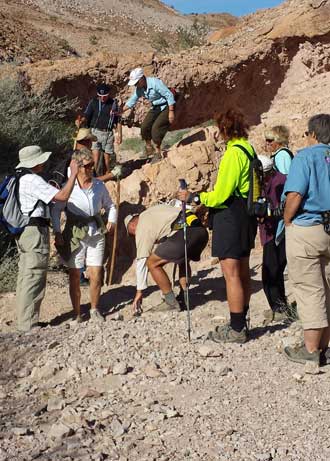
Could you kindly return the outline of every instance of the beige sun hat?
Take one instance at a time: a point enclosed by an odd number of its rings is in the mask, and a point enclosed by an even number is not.
[[[96,141],[97,140],[96,136],[94,136],[89,128],[80,128],[78,131],[77,135],[73,139],[78,142],[84,140],[84,139],[88,139],[92,141]]]
[[[15,168],[32,168],[38,165],[45,163],[53,152],[43,152],[39,146],[33,145],[31,146],[27,146],[23,148],[19,151],[19,164]]]
[[[139,216],[139,214],[130,214],[126,216],[124,220],[124,224],[128,235],[128,226],[131,221],[134,217]]]

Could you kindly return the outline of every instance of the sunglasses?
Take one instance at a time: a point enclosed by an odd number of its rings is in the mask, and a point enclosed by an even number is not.
[[[308,137],[311,133],[309,131],[305,131],[303,135],[303,137]]]
[[[274,139],[265,139],[265,142],[270,144],[271,143],[275,142],[274,141]]]
[[[93,169],[94,167],[94,162],[89,162],[91,163],[85,164],[80,165],[80,167],[87,169]]]

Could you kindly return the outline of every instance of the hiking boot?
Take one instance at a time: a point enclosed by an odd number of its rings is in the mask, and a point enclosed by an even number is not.
[[[284,348],[284,353],[288,359],[289,360],[298,363],[302,364],[306,364],[308,362],[314,362],[318,364],[319,366],[320,362],[320,352],[319,350],[311,353],[307,351],[305,345],[304,345],[296,347],[292,347],[288,346]]]
[[[237,343],[242,344],[248,341],[248,337],[246,327],[245,327],[239,332],[235,331],[230,325],[231,324],[227,324],[222,326],[217,326],[214,331],[209,332],[207,338],[215,342],[220,343],[224,342],[227,343]]]
[[[150,157],[154,155],[155,153],[154,147],[152,146],[149,147],[145,146],[144,150],[139,155],[139,159],[142,160],[146,160]]]
[[[278,322],[283,321],[288,319],[287,313],[285,312],[272,311],[271,309],[264,311],[264,315],[263,326],[267,326],[273,322]]]
[[[90,312],[90,320],[94,322],[101,323],[105,322],[105,318],[104,317],[98,309],[91,309]]]
[[[123,169],[121,165],[116,165],[111,171],[111,173],[115,179],[120,179],[122,177],[123,173]]]

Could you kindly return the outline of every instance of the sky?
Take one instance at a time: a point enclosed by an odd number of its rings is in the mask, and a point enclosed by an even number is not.
[[[211,13],[221,13],[225,12],[230,13],[236,16],[239,16],[251,13],[261,8],[268,8],[276,6],[283,2],[283,0],[163,0],[163,2],[174,7],[174,8],[183,13],[202,13],[206,12]]]

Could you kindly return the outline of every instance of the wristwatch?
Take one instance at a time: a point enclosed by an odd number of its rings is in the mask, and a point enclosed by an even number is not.
[[[195,194],[194,194],[192,198],[192,202],[196,205],[200,205],[201,203],[200,198],[198,193],[197,193]]]

